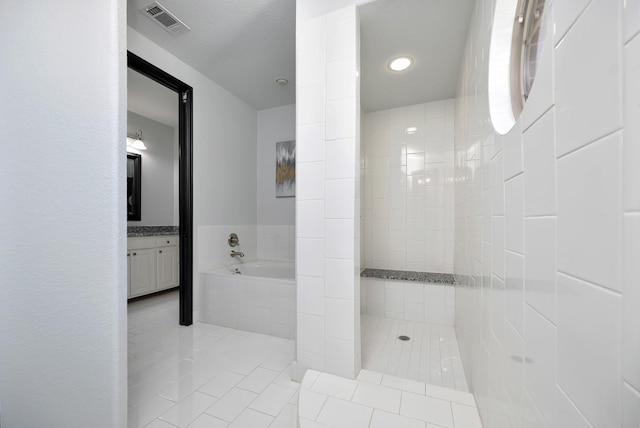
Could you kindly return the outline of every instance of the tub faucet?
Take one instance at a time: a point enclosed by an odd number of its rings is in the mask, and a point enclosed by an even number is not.
[[[244,253],[239,251],[231,250],[230,252],[230,256],[233,257],[235,256],[244,257]]]

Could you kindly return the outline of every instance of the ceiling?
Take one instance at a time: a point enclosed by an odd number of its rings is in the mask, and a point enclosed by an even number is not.
[[[156,121],[175,128],[178,127],[179,114],[178,110],[179,100],[177,93],[131,69],[127,69],[128,88],[127,93],[127,110]]]
[[[378,0],[359,7],[361,30],[361,103],[363,111],[368,112],[438,100],[454,98],[469,25],[475,2],[470,0]],[[392,72],[387,67],[389,61],[401,55],[408,55],[414,59],[413,65],[405,72]]]
[[[160,4],[191,28],[191,32],[175,37],[137,10],[149,4],[153,0],[128,0],[128,25],[211,79],[258,110],[295,103],[295,0],[159,0]],[[285,88],[276,84],[275,78],[287,78],[290,82]]]
[[[295,0],[159,0],[162,5],[192,29],[188,33],[175,37],[143,15],[138,9],[150,4],[152,0],[128,0],[128,25],[211,79],[258,110],[295,103]],[[454,97],[469,23],[475,2],[471,0],[378,0],[360,6],[361,36],[361,100],[363,111],[368,112]],[[414,64],[407,72],[397,73],[387,69],[388,60],[403,54],[413,56]],[[276,84],[275,78],[287,78],[290,83],[285,88]]]

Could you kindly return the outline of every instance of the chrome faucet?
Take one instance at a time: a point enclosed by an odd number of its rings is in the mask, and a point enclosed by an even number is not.
[[[244,257],[244,253],[239,251],[231,250],[230,252],[230,256],[233,257],[235,256]]]

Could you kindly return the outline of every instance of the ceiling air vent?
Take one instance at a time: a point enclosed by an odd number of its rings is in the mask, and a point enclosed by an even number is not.
[[[174,36],[180,35],[189,31],[191,29],[163,6],[157,2],[154,2],[140,9],[140,12],[156,23]]]

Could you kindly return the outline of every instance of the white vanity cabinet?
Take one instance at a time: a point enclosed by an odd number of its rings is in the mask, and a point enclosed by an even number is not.
[[[177,286],[179,282],[179,267],[178,236],[170,235],[166,236],[130,237],[127,241],[127,265],[128,297],[133,298]]]
[[[156,238],[157,282],[158,290],[176,287],[179,282],[179,263],[178,240],[178,236],[164,236]]]

